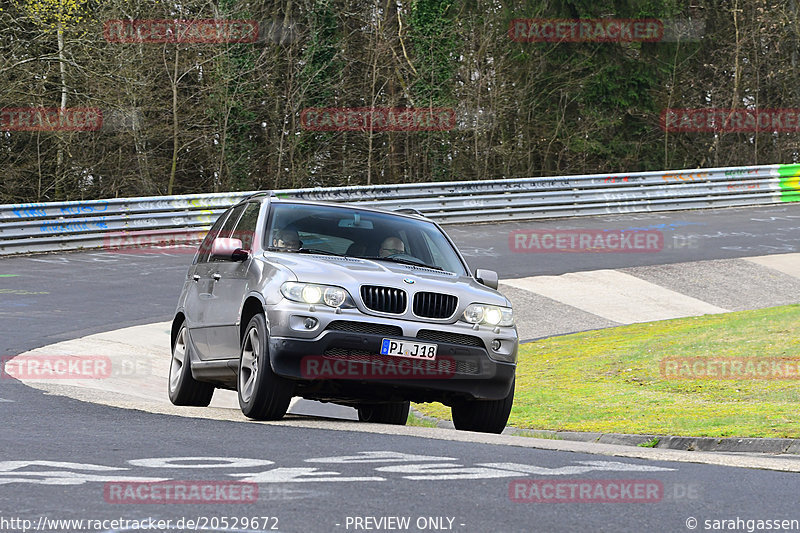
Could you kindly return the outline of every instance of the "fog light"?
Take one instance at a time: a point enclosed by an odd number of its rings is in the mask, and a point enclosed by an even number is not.
[[[501,341],[497,339],[491,341],[491,349],[494,351],[499,351],[501,347]]]
[[[314,329],[317,325],[318,321],[314,318],[309,317],[305,319],[304,324],[305,328],[311,330],[309,329]]]

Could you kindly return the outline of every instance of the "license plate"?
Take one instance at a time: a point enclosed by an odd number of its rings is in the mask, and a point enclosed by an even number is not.
[[[426,344],[400,340],[384,338],[382,342],[380,354],[384,355],[395,356],[426,360],[433,360],[436,358],[437,344]]]

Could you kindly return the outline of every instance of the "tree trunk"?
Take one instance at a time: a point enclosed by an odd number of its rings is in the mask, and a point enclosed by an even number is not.
[[[64,51],[64,39],[63,28],[59,25],[57,32],[58,50],[61,88],[60,109],[60,113],[62,117],[65,112],[67,101],[66,68],[66,61]],[[64,142],[63,133],[59,133],[57,139],[58,146],[56,166],[55,185],[55,195],[57,199],[62,199],[63,190],[61,189],[64,176]]]
[[[173,128],[173,146],[170,176],[167,191],[167,195],[173,195],[177,165],[178,153],[179,148],[178,143],[179,142],[178,135],[179,124],[178,117],[178,58],[178,49],[176,46],[174,67],[172,83],[172,106]]]

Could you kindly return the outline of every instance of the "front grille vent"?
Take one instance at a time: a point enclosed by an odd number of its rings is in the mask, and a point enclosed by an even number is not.
[[[418,339],[436,342],[463,345],[477,347],[484,347],[483,341],[479,337],[463,334],[423,329],[418,332],[417,337]]]
[[[355,333],[359,333],[386,336],[403,336],[403,331],[401,327],[392,325],[376,324],[366,322],[344,321],[333,321],[327,326],[326,330],[331,330]]]
[[[407,305],[407,297],[405,291],[396,288],[366,285],[361,287],[361,298],[366,308],[377,312],[395,314],[401,314],[405,312]]]
[[[413,311],[416,316],[426,318],[439,319],[443,319],[451,317],[455,313],[459,299],[455,296],[444,294],[428,292],[419,292],[414,295],[413,306]]]
[[[455,372],[458,374],[471,375],[476,375],[480,373],[480,365],[475,361],[468,361],[456,360],[456,368]]]
[[[368,351],[333,346],[328,348],[324,351],[323,357],[328,359],[352,361],[373,362],[376,357],[383,357],[375,353]]]

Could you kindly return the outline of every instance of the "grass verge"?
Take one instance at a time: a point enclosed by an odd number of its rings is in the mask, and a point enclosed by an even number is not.
[[[417,416],[412,409],[409,413],[408,418],[406,424],[407,426],[428,427],[437,427],[435,422],[418,416]]]
[[[661,361],[666,358],[723,358],[727,357],[774,358],[800,357],[800,304],[764,309],[646,323],[556,337],[520,346],[515,401],[508,425],[523,428],[618,433],[726,437],[800,437],[800,379],[795,375],[793,379],[674,379],[662,373]],[[415,405],[424,414],[449,420],[450,409],[440,404]]]

